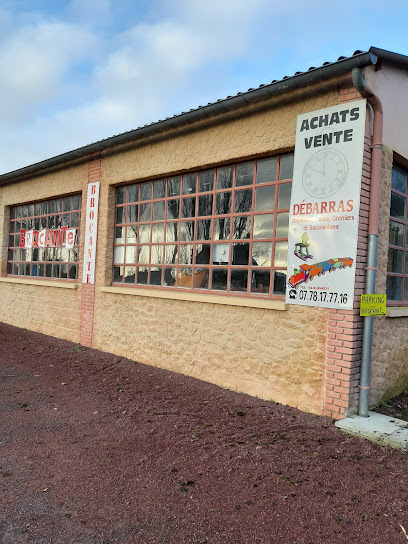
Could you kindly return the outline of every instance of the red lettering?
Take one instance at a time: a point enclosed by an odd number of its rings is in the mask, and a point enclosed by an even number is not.
[[[91,269],[91,263],[92,262],[88,261],[88,270],[90,273]]]
[[[52,238],[54,247],[55,246],[60,246],[61,241],[60,240],[60,236],[61,232],[60,229],[55,229],[52,233]]]
[[[39,231],[37,230],[33,230],[32,243],[33,247],[37,247],[38,245],[38,241]]]
[[[90,206],[91,208],[95,207],[95,198],[93,197],[91,198],[90,199]]]
[[[94,219],[95,214],[93,210],[92,209],[89,213],[89,219],[92,220]]]
[[[91,259],[92,259],[92,256],[93,250],[88,248],[88,258]]]
[[[20,232],[20,236],[19,247],[21,248],[25,247],[25,235],[26,231],[25,229],[21,229]]]
[[[89,226],[89,232],[92,233],[93,233],[94,223],[90,223]]]
[[[38,242],[38,247],[45,247],[45,241],[46,229],[39,231]]]
[[[86,276],[87,280],[86,283],[91,283],[91,274],[87,274]]]
[[[73,230],[69,230],[68,232],[67,241],[67,245],[71,247],[73,246],[75,233],[74,232]]]
[[[321,213],[327,213],[327,202],[322,202],[321,205]]]
[[[300,211],[300,207],[299,204],[294,204],[293,209],[293,215],[298,215]]]
[[[67,226],[62,226],[60,230],[61,230],[61,235],[62,233],[61,239],[61,243],[65,243],[66,237],[66,232],[68,228]]]
[[[329,204],[329,209],[328,213],[335,213],[335,203],[336,205],[335,201],[330,201]]]
[[[92,184],[91,187],[91,194],[96,194],[96,186]]]
[[[53,239],[52,232],[51,230],[47,230],[46,234],[45,243],[45,247],[49,247],[53,245]]]
[[[342,199],[339,204],[337,212],[342,212],[346,211],[344,209],[344,204]]]
[[[306,214],[311,214],[312,212],[312,205],[311,203],[307,203],[306,206]]]
[[[91,235],[89,238],[88,245],[91,246],[93,245],[93,240]]]
[[[348,200],[347,202],[347,206],[346,210],[347,212],[351,212],[353,209],[353,200]]]

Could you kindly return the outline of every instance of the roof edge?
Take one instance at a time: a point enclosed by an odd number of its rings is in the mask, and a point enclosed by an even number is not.
[[[377,51],[383,53],[383,50],[371,47],[368,52],[359,52],[351,57],[342,58],[332,63],[326,63],[320,67],[311,69],[259,87],[209,104],[139,128],[90,144],[16,170],[0,175],[0,186],[18,178],[38,173],[45,169],[59,166],[67,162],[78,160],[90,155],[99,153],[111,147],[139,140],[146,137],[166,130],[180,127],[212,116],[220,113],[224,113],[261,100],[339,76],[349,72],[356,67],[363,68],[377,63],[379,56],[386,58],[385,54],[376,55]],[[406,57],[385,51],[391,57],[401,57],[406,60],[401,62],[408,63],[408,57]]]

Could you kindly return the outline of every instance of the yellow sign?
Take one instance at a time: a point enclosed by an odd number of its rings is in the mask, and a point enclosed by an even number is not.
[[[386,315],[386,294],[361,294],[360,316],[373,316]]]

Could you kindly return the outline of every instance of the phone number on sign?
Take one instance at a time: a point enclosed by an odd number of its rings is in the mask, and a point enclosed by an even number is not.
[[[347,303],[347,293],[340,293],[325,291],[320,292],[316,291],[299,290],[298,295],[299,300],[334,303],[345,304]]]

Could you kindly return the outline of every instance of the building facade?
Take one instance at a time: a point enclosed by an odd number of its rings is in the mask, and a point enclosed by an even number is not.
[[[231,389],[336,418],[356,411],[359,396],[363,322],[359,314],[359,299],[366,285],[368,223],[373,203],[371,190],[373,110],[368,99],[361,187],[353,310],[286,305],[288,230],[297,116],[327,107],[350,103],[365,97],[352,80],[352,69],[360,69],[371,93],[382,102],[383,120],[376,293],[387,293],[387,315],[375,318],[372,351],[370,405],[402,391],[408,384],[408,129],[407,125],[408,57],[373,48],[348,57],[183,114],[0,176],[0,263],[1,321],[202,379]]]

